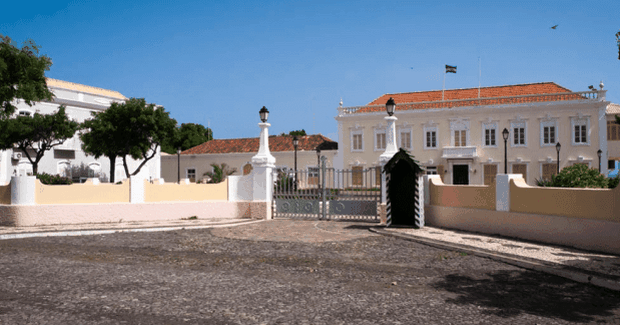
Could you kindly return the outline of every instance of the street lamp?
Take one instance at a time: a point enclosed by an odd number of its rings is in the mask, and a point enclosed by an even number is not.
[[[386,105],[386,110],[388,114],[388,116],[393,116],[395,108],[395,104],[396,106],[394,99],[391,97],[390,97],[387,102]]]
[[[505,149],[504,169],[504,173],[507,174],[507,142],[509,135],[509,131],[506,129],[508,128],[504,128],[502,132],[502,136],[504,141]]]
[[[294,161],[295,179],[295,189],[296,191],[298,186],[297,173],[297,152],[299,140],[296,135],[295,137],[294,135],[292,142],[293,142],[294,150]]]
[[[180,146],[177,150],[178,160],[177,164],[178,166],[178,182],[180,185],[180,159],[181,149]]]
[[[260,118],[263,123],[266,123],[268,118],[269,112],[268,110],[264,105],[259,112]]]
[[[560,170],[559,165],[560,161],[559,160],[560,148],[561,150],[561,144],[559,142],[556,144],[557,158],[557,173],[558,175]]]
[[[601,171],[601,161],[602,151],[600,148],[597,152],[597,155],[599,159],[599,165],[598,170],[599,168],[599,174]]]

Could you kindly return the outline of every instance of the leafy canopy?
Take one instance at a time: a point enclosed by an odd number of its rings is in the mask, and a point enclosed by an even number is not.
[[[227,177],[227,176],[231,175],[237,171],[236,167],[231,169],[226,163],[222,163],[221,165],[214,163],[210,165],[213,167],[213,172],[206,172],[202,175],[208,177],[211,179],[207,182],[210,183],[220,183],[224,181]]]
[[[598,169],[590,168],[584,164],[574,164],[576,165],[568,166],[561,170],[559,174],[553,175],[551,181],[537,181],[539,186],[556,187],[587,188],[606,188],[610,187],[610,180],[598,171]],[[618,184],[612,184],[613,186]]]
[[[16,107],[11,103],[17,99],[24,100],[29,106],[33,106],[33,102],[46,100],[49,101],[54,97],[51,91],[47,87],[44,73],[50,69],[52,62],[50,58],[44,55],[39,56],[39,47],[31,40],[25,41],[22,47],[18,48],[11,39],[7,36],[0,35],[0,118],[7,118],[16,111]]]
[[[287,134],[285,133],[281,133],[280,136],[284,136],[288,135],[293,136],[305,136],[307,135],[305,130],[303,129],[299,130],[295,130],[291,131]]]
[[[176,154],[179,147],[182,151],[196,146],[213,139],[213,133],[211,129],[207,128],[200,124],[188,123],[184,123],[179,127],[175,128],[174,135],[172,138],[168,138],[162,145],[162,151],[171,154]]]
[[[160,146],[165,140],[173,137],[176,121],[170,117],[163,107],[145,103],[145,99],[132,98],[125,102],[119,103],[112,103],[110,107],[102,112],[94,112],[92,119],[85,121],[84,126],[86,130],[81,135],[84,151],[96,157],[107,156],[110,160],[110,179],[114,183],[114,169],[116,157],[121,157],[126,175],[136,175],[146,163],[156,155]],[[134,171],[130,172],[127,161],[127,157],[142,161]]]
[[[62,144],[68,139],[72,137],[80,127],[79,123],[69,119],[64,106],[60,106],[55,113],[47,115],[36,113],[32,116],[19,116],[4,120],[0,120],[0,136],[0,149],[11,149],[15,147],[19,148],[25,155],[31,163],[33,167],[33,173],[37,174],[38,168],[38,164],[46,151]]]

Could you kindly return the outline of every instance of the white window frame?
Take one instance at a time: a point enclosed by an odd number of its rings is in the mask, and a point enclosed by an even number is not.
[[[528,143],[528,138],[527,134],[528,132],[527,125],[527,121],[519,120],[521,121],[517,121],[511,122],[510,127],[510,135],[509,140],[512,148],[513,147],[527,147]],[[524,144],[515,144],[514,141],[514,129],[517,128],[523,128],[524,138]]]
[[[590,125],[590,118],[586,116],[582,116],[580,117],[571,117],[571,142],[573,146],[589,146],[590,144],[590,137],[591,139],[590,132],[591,132]],[[575,126],[585,126],[586,132],[586,141],[584,142],[576,142],[575,139]]]
[[[350,135],[350,140],[351,146],[350,148],[351,152],[363,152],[364,150],[364,134],[363,130],[351,130]],[[361,136],[361,140],[360,144],[361,148],[357,149],[355,148],[354,143],[354,138],[356,135],[360,135]]]
[[[423,129],[423,134],[424,142],[423,140],[424,149],[427,150],[434,150],[438,149],[438,127],[436,126],[425,126]],[[434,132],[435,134],[435,146],[427,146],[428,142],[427,133],[430,132]]]
[[[437,166],[425,166],[425,174],[428,175],[438,175],[438,170]]]
[[[375,128],[374,131],[374,151],[385,151],[385,150],[387,146],[387,136],[386,129],[384,128]],[[384,139],[385,140],[383,144],[386,146],[380,148],[378,139],[379,135],[383,135]]]
[[[69,177],[72,175],[67,175],[67,169],[69,174],[71,172],[70,168],[71,166],[71,162],[67,160],[62,160],[57,162],[57,174],[63,176]]]
[[[18,109],[17,114],[17,116],[26,116],[33,117],[34,113],[34,111],[27,109]],[[28,113],[26,114],[21,114],[23,113]]]
[[[456,138],[455,140],[456,131],[465,131],[466,133],[465,145],[461,145],[458,147],[465,147],[470,146],[471,141],[470,138],[470,125],[469,120],[460,118],[450,121],[450,141],[452,147],[456,147]],[[459,133],[459,140],[460,138],[460,132]]]
[[[409,150],[410,152],[413,148],[412,137],[413,132],[411,127],[402,127],[398,129],[399,148],[403,148]],[[409,133],[409,140],[408,138],[409,146],[407,147],[403,146],[403,139],[402,134],[403,132],[408,133]]]
[[[185,179],[190,179],[189,174],[189,170],[193,170],[194,172],[194,179],[197,180],[197,171],[195,167],[189,167],[185,168]]]
[[[492,148],[497,148],[498,146],[498,134],[499,136],[498,130],[497,123],[483,123],[482,128],[482,133],[481,142],[483,147]],[[491,144],[487,145],[486,142],[486,130],[494,130],[495,140],[495,144]]]
[[[544,119],[546,120],[541,120],[540,125],[540,143],[541,147],[555,146],[557,144],[559,132],[558,123],[557,119]],[[553,127],[554,129],[554,142],[545,143],[544,133],[544,129],[547,127]]]

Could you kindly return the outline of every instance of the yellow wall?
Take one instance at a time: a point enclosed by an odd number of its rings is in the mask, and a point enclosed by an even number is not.
[[[36,204],[62,204],[85,203],[128,203],[130,198],[128,182],[119,185],[113,184],[104,184],[94,185],[90,183],[66,185],[45,185],[36,179],[36,185],[35,200]]]
[[[613,189],[587,189],[565,188],[554,188],[532,187],[524,183],[523,180],[516,180],[512,179],[510,185],[510,212],[516,212],[546,215],[553,215],[580,218],[620,222],[620,206],[614,202],[619,202],[620,198],[620,186]]]
[[[446,185],[439,179],[432,178],[434,179],[429,179],[430,196],[431,200],[430,205],[451,207],[475,208],[480,209],[495,210],[496,206],[496,193],[495,184],[490,186],[470,185]]]
[[[145,183],[145,202],[185,201],[196,201],[219,200],[228,200],[228,179],[223,182],[216,184],[180,184],[173,183],[157,184]]]
[[[9,184],[5,186],[0,186],[0,204],[11,204],[11,185]]]

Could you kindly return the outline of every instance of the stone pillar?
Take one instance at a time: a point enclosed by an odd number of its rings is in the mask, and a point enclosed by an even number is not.
[[[253,201],[265,202],[265,209],[258,212],[259,215],[264,215],[264,219],[271,219],[272,215],[271,205],[273,193],[273,177],[272,173],[276,160],[270,153],[268,139],[268,129],[270,125],[269,123],[258,123],[259,127],[261,128],[259,150],[258,152],[251,160],[253,168],[252,174],[253,180],[253,184],[252,195]]]
[[[381,168],[381,172],[382,188],[381,187],[382,197],[381,201],[384,205],[387,201],[387,197],[386,176],[383,170],[384,167],[387,163],[398,151],[396,143],[396,132],[395,123],[397,118],[393,116],[387,116],[383,119],[385,119],[387,123],[386,138],[386,148],[385,152],[380,155],[379,160]]]
[[[140,176],[130,176],[130,203],[145,203],[145,179]]]
[[[11,179],[11,205],[35,205],[36,180],[36,176],[12,176]]]
[[[510,211],[510,180],[515,179],[522,178],[522,174],[497,174],[496,177],[496,211]]]

